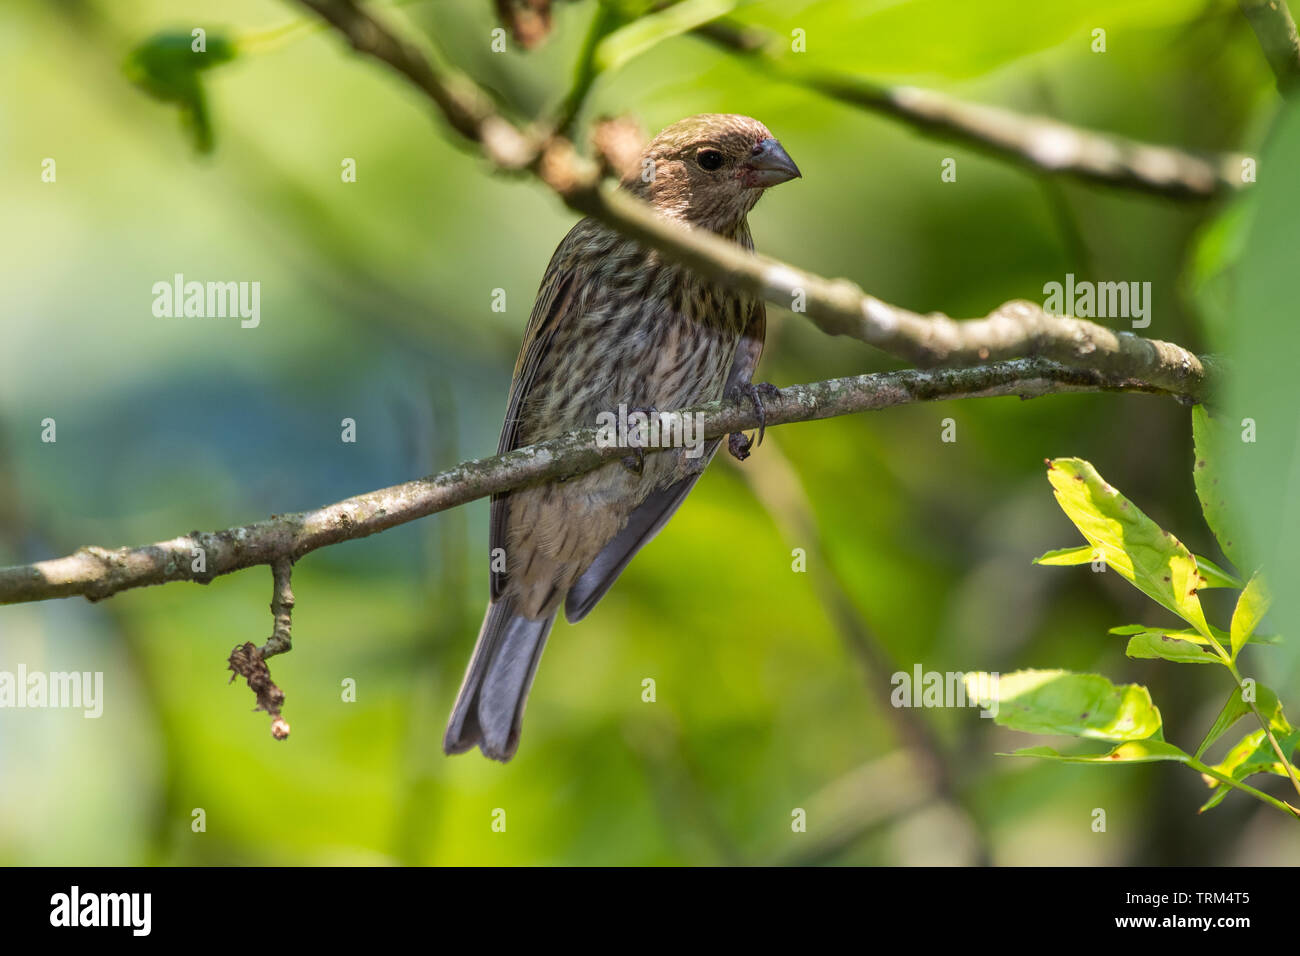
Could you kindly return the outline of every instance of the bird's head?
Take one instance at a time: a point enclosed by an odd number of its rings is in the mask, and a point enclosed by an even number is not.
[[[736,231],[765,189],[800,176],[798,168],[764,124],[747,116],[728,114],[700,114],[682,120],[664,129],[647,147],[638,166],[629,172],[624,186],[671,217],[724,235]]]

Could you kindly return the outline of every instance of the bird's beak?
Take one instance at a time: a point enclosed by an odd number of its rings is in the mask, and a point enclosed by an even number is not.
[[[775,138],[767,138],[757,144],[745,164],[745,185],[754,188],[768,188],[801,176],[800,171],[781,144]]]

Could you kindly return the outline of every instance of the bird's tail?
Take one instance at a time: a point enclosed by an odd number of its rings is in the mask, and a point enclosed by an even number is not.
[[[477,744],[485,756],[504,762],[513,756],[518,746],[523,712],[539,661],[554,620],[554,613],[543,619],[534,620],[514,612],[512,599],[504,596],[488,606],[476,645],[444,737],[444,750],[448,755],[464,752]]]

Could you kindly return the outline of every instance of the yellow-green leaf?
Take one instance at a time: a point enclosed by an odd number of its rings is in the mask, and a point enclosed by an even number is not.
[[[1197,593],[1207,582],[1197,570],[1196,560],[1178,539],[1162,529],[1102,478],[1091,464],[1081,459],[1066,458],[1050,461],[1048,474],[1059,505],[1093,547],[1100,550],[1108,566],[1157,602],[1177,614],[1208,638],[1210,632]]]
[[[680,35],[729,13],[739,5],[740,0],[684,0],[660,11],[639,18],[608,35],[601,41],[596,54],[598,69],[604,71],[616,69],[668,39]]]
[[[1018,731],[1042,734],[1058,734],[1117,741],[1146,739],[1161,732],[1161,717],[1146,688],[1139,685],[1115,685],[1101,675],[1074,673],[1062,670],[1025,670],[1003,675],[976,673],[966,675],[967,694],[993,713],[995,722]]]
[[[1035,564],[1050,566],[1072,566],[1086,564],[1101,558],[1100,552],[1090,546],[1085,545],[1072,548],[1067,548],[1050,551],[1034,559]]]
[[[1063,754],[1049,747],[1041,746],[1022,748],[1000,756],[1024,756],[1068,762],[1101,764],[1112,763],[1139,763],[1171,760],[1185,762],[1189,756],[1177,747],[1162,740],[1148,739],[1121,743],[1109,752],[1098,754]]]
[[[1289,776],[1266,737],[1261,729],[1248,734],[1231,749],[1225,759],[1211,768],[1238,781],[1261,772],[1283,777]],[[1230,788],[1225,784],[1211,776],[1203,774],[1203,779],[1214,791],[1208,801],[1200,808],[1202,812],[1215,806],[1223,800]],[[1300,731],[1279,734],[1279,727],[1273,726],[1274,734],[1283,752],[1291,756],[1300,744]]]
[[[1213,663],[1226,664],[1211,647],[1185,640],[1174,636],[1170,633],[1154,630],[1146,630],[1130,638],[1125,652],[1128,657],[1134,659],[1160,659],[1184,663]]]
[[[1240,595],[1233,613],[1230,629],[1231,655],[1235,659],[1240,649],[1251,637],[1271,603],[1271,596],[1261,575],[1256,571]]]
[[[1109,633],[1122,636],[1132,636],[1146,633],[1159,634],[1200,645],[1210,645],[1209,640],[1203,635],[1192,629],[1165,629],[1144,625],[1133,624],[1110,628]],[[1281,643],[1281,638],[1277,635],[1268,635],[1252,634],[1247,643],[1257,644],[1274,645]],[[1220,646],[1227,647],[1230,641],[1230,635],[1221,629],[1211,625],[1209,630]]]
[[[1194,555],[1198,569],[1207,582],[1201,588],[1229,588],[1240,589],[1245,587],[1245,582],[1236,576],[1228,572],[1201,555]]]

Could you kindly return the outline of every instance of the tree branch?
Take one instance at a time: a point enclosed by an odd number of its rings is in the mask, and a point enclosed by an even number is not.
[[[1026,398],[1051,392],[1111,390],[1161,392],[1191,403],[1205,397],[1208,369],[1198,356],[1176,345],[1115,332],[1090,322],[1047,314],[1041,307],[1024,301],[1009,302],[982,319],[958,323],[943,315],[920,315],[870,297],[848,280],[829,280],[770,258],[752,255],[712,234],[670,223],[643,203],[603,182],[600,167],[579,157],[568,140],[523,133],[495,112],[489,97],[467,79],[436,68],[417,48],[396,36],[351,0],[298,0],[343,34],[355,49],[389,65],[429,97],[452,128],[473,144],[500,170],[532,172],[572,207],[731,288],[746,291],[807,314],[824,332],[854,337],[926,368],[992,362],[979,367],[877,374],[790,387],[765,402],[768,425],[804,421],[919,401],[1014,394]],[[366,536],[478,498],[536,482],[586,472],[623,453],[622,447],[598,444],[596,429],[586,429],[501,455],[462,464],[430,477],[350,498],[327,507],[211,533],[198,532],[143,547],[112,550],[87,546],[68,556],[35,564],[0,569],[0,604],[81,595],[95,601],[127,589],[178,580],[206,583],[215,577],[260,564],[282,567],[321,547]],[[730,402],[704,404],[682,412],[701,415],[707,438],[757,427],[759,417],[748,403]]]
[[[797,310],[800,303],[817,326],[828,334],[850,336],[921,367],[964,365],[1020,357],[1042,357],[1120,377],[1140,379],[1162,390],[1200,401],[1207,391],[1207,370],[1203,359],[1178,345],[1113,330],[1088,321],[1050,314],[1037,304],[1022,300],[1007,302],[982,319],[957,321],[941,314],[922,315],[869,296],[848,279],[830,280],[765,256],[751,254],[713,234],[698,230],[686,230],[660,217],[637,199],[606,185],[565,187],[556,183],[570,205],[724,285],[761,296],[768,301]]]
[[[1241,10],[1253,29],[1268,62],[1276,77],[1279,92],[1284,96],[1293,95],[1300,86],[1300,37],[1285,0],[1239,0]]]
[[[763,30],[722,20],[696,28],[696,34],[761,66],[765,74],[811,89],[830,98],[905,122],[929,135],[970,146],[1041,173],[1060,173],[1096,183],[1177,198],[1209,198],[1242,189],[1242,154],[1200,156],[1188,151],[1083,129],[1046,117],[1020,114],[1003,108],[967,102],[931,90],[884,84],[849,74],[804,70],[776,50],[783,41]]]
[[[503,454],[463,463],[428,477],[366,493],[311,511],[280,515],[248,525],[211,532],[194,532],[150,545],[112,550],[86,546],[67,556],[26,565],[0,568],[0,605],[76,596],[99,600],[129,589],[175,581],[207,583],[217,577],[261,564],[283,569],[276,577],[276,635],[261,649],[263,657],[287,649],[292,592],[288,590],[287,566],[313,550],[370,535],[499,492],[538,482],[584,473],[626,454],[627,448],[601,441],[597,428],[588,428]],[[1062,392],[1133,391],[1190,396],[1138,377],[1108,375],[1100,370],[1073,368],[1045,360],[1025,359],[969,368],[877,373],[782,388],[777,396],[763,398],[766,424],[773,425],[815,420],[920,402],[1012,395],[1028,398]],[[748,399],[701,404],[685,410],[710,438],[758,427],[760,417]]]
[[[1199,356],[1177,345],[1117,332],[1087,321],[1048,314],[1042,307],[1026,301],[1007,302],[981,320],[958,322],[939,314],[924,316],[874,298],[846,279],[830,280],[768,257],[750,254],[718,236],[665,220],[646,204],[602,181],[600,167],[580,157],[567,139],[526,136],[486,106],[486,96],[469,92],[470,81],[438,73],[414,47],[394,37],[369,13],[348,0],[299,0],[343,32],[355,49],[380,59],[427,93],[457,132],[481,146],[488,158],[505,171],[529,170],[554,190],[570,208],[594,218],[727,287],[758,295],[779,306],[797,310],[802,302],[809,317],[827,334],[851,336],[921,367],[968,364],[1018,357],[1043,357],[1098,370],[1108,377],[1139,379],[1156,388],[1195,400],[1203,397],[1207,372]]]

